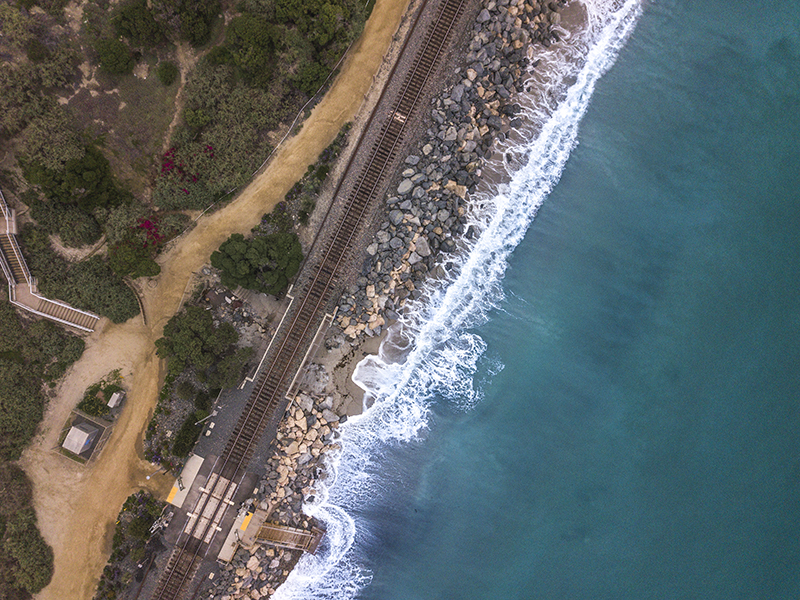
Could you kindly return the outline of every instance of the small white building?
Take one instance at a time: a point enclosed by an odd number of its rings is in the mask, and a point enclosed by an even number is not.
[[[124,391],[118,391],[113,393],[111,397],[107,403],[107,406],[112,409],[118,407],[121,403],[125,396]]]
[[[89,449],[99,432],[98,428],[86,422],[72,426],[62,445],[63,448],[76,455],[79,455]]]

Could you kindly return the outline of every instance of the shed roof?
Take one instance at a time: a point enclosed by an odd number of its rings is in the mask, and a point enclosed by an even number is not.
[[[124,392],[118,391],[113,393],[107,404],[108,408],[116,408],[121,402],[124,397]]]
[[[85,422],[73,426],[61,446],[74,454],[80,454],[88,448],[98,433],[98,428]]]

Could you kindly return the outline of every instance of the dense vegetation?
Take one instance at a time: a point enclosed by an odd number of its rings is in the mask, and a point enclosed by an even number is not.
[[[60,299],[78,308],[95,312],[106,316],[115,322],[123,322],[139,313],[139,306],[134,294],[102,257],[94,256],[77,263],[68,263],[52,250],[46,232],[29,224],[22,229],[21,238],[24,254],[31,270],[39,280],[39,289],[45,296]]]
[[[76,407],[90,416],[103,417],[109,414],[110,410],[108,404],[113,394],[123,390],[118,369],[102,380],[90,386],[85,392],[83,398]]]
[[[23,327],[10,303],[3,299],[0,303],[0,365],[0,460],[16,460],[32,436],[43,415],[43,411],[46,400],[42,390],[42,381],[54,383],[82,353],[84,348],[83,340],[46,321],[36,321]]]
[[[23,326],[10,303],[3,299],[0,303],[0,421],[0,598],[22,600],[41,590],[51,579],[53,558],[52,552],[41,537],[36,527],[36,517],[31,504],[30,484],[22,470],[7,461],[16,460],[33,435],[42,418],[46,399],[42,389],[43,382],[55,383],[72,363],[80,357],[84,348],[83,340],[46,321],[37,321]]]
[[[268,134],[289,116],[293,115],[324,82],[348,45],[362,29],[367,14],[361,2],[346,0],[298,2],[294,0],[246,0],[237,5],[240,12],[227,26],[223,43],[213,48],[201,61],[187,82],[183,120],[172,139],[172,147],[161,159],[161,172],[154,189],[154,200],[161,208],[204,208],[249,179],[271,151]]]
[[[14,464],[0,461],[0,598],[11,600],[26,600],[46,586],[52,577],[53,565],[53,552],[41,537],[36,524],[36,516],[32,506],[31,484],[22,470]]]
[[[120,279],[157,275],[160,270],[154,259],[166,241],[189,223],[171,211],[205,208],[245,183],[271,152],[270,135],[314,94],[364,24],[368,9],[357,0],[243,0],[230,12],[227,26],[220,17],[220,2],[201,0],[126,0],[116,4],[102,2],[85,4],[78,37],[70,39],[61,0],[27,0],[18,5],[0,3],[0,51],[13,58],[0,65],[0,134],[11,142],[26,180],[0,175],[5,190],[27,204],[40,232],[57,236],[64,246],[79,247],[106,239],[109,251],[72,266],[48,253],[39,261],[31,255],[51,242],[44,236],[28,232],[28,260],[45,266],[41,273],[35,268],[43,292],[122,322],[139,311]],[[163,93],[130,73],[136,64],[146,63],[156,85],[174,95],[180,72],[174,62],[176,42],[210,46],[186,81],[184,112],[165,155],[155,155],[172,115],[152,111],[136,115],[136,106],[148,107],[148,97]],[[287,238],[271,240],[267,245],[284,247],[285,266],[274,252],[269,259],[275,266],[265,269],[258,265],[229,279],[277,293],[299,260]],[[321,167],[307,178],[297,222],[305,224],[314,205],[314,184],[323,181],[328,168]],[[77,65],[86,60],[99,66],[99,94],[76,88],[82,77]],[[151,189],[153,205],[136,201],[133,195]],[[158,120],[161,129],[141,125]],[[37,3],[45,12],[27,10]]]
[[[162,513],[165,503],[157,500],[148,493],[141,491],[128,497],[119,514],[112,542],[112,553],[100,579],[94,600],[114,600],[133,579],[139,563],[148,561],[151,550],[148,544],[151,537],[150,529]]]
[[[156,341],[157,355],[169,361],[168,372],[175,376],[190,368],[199,380],[213,389],[231,387],[238,382],[244,365],[252,355],[252,348],[236,348],[239,335],[230,323],[215,325],[210,312],[197,306],[189,306],[168,321],[164,328],[164,336]]]
[[[157,355],[168,360],[168,371],[155,412],[146,434],[145,455],[148,460],[173,467],[189,454],[204,426],[195,424],[209,415],[213,401],[222,388],[235,386],[239,380],[254,351],[249,347],[241,348],[237,346],[239,335],[230,323],[215,324],[211,312],[200,307],[191,305],[169,320],[164,329],[164,336],[156,341]],[[164,421],[180,418],[174,426],[178,431],[171,441],[164,433]]]
[[[222,284],[232,288],[239,286],[261,292],[277,295],[288,287],[289,279],[297,273],[303,258],[301,245],[296,234],[287,232],[256,236],[246,240],[242,234],[233,234],[211,256],[211,265],[222,270]]]

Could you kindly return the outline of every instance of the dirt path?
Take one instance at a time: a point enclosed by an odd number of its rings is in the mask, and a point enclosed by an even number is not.
[[[233,232],[248,233],[335,137],[342,125],[355,116],[406,9],[409,0],[378,0],[361,40],[355,46],[334,86],[313,112],[297,136],[288,140],[269,166],[231,205],[204,219],[159,261],[163,270],[156,283],[142,294],[148,325],[139,316],[122,325],[109,324],[88,339],[86,352],[68,373],[49,406],[40,430],[20,462],[34,482],[34,500],[42,533],[55,552],[55,571],[52,583],[36,597],[42,600],[78,600],[91,598],[109,552],[115,518],[126,496],[143,487],[165,496],[174,478],[158,474],[147,480],[154,466],[141,459],[142,436],[156,402],[162,367],[154,352],[153,341],[159,337],[164,324],[176,311],[190,275],[206,262],[210,254]],[[109,441],[97,461],[85,468],[53,452],[63,423],[87,386],[119,367],[130,390],[126,407]]]

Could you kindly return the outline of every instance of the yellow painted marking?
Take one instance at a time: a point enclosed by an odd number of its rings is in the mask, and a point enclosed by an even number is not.
[[[253,515],[253,513],[252,512],[248,512],[245,517],[240,527],[240,530],[245,531],[247,528]]]
[[[171,503],[177,494],[179,490],[177,486],[173,486],[169,495],[168,494],[167,503]]]

